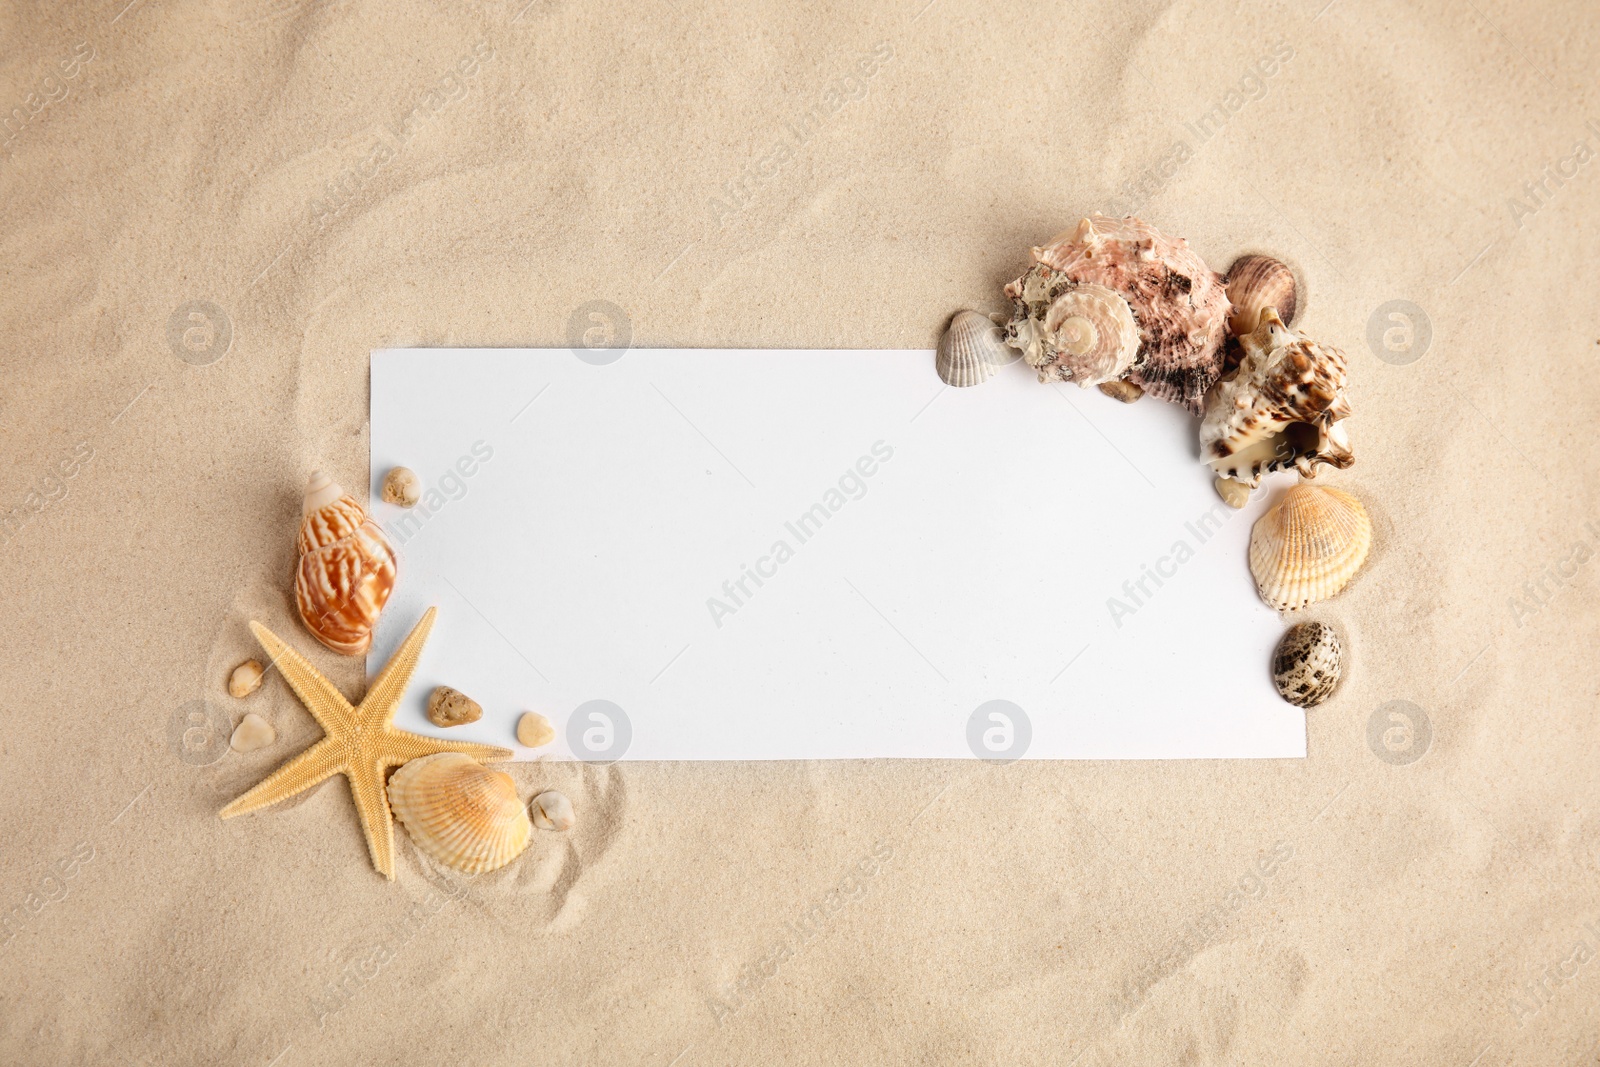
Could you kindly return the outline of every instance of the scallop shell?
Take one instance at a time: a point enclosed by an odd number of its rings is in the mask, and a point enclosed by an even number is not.
[[[1243,335],[1253,332],[1259,324],[1260,311],[1268,307],[1273,307],[1284,324],[1293,323],[1298,307],[1297,283],[1293,271],[1284,263],[1272,257],[1258,254],[1248,254],[1233,262],[1226,275],[1226,291],[1231,304],[1228,326],[1233,335]]]
[[[936,369],[941,379],[951,386],[966,387],[980,384],[992,377],[1001,367],[1013,361],[1015,357],[1001,339],[999,329],[986,315],[965,309],[954,316],[939,344],[936,359]]]
[[[388,783],[388,797],[394,813],[419,849],[440,862],[471,875],[491,871],[506,865],[526,848],[532,832],[532,824],[509,775],[486,768],[470,757],[453,751],[412,759],[393,774]]]
[[[1294,468],[1310,479],[1321,464],[1347,469],[1355,460],[1341,421],[1352,413],[1346,394],[1348,360],[1340,349],[1310,340],[1285,326],[1274,307],[1262,309],[1257,330],[1240,338],[1245,356],[1235,376],[1217,386],[1208,397],[1200,431],[1201,457],[1218,474],[1255,487],[1266,472]]]
[[[1064,293],[1089,283],[1114,291],[1124,299],[1139,330],[1139,347],[1131,365],[1119,374],[1154,395],[1201,414],[1205,394],[1221,375],[1229,301],[1221,277],[1209,269],[1181,238],[1170,238],[1136,217],[1113,219],[1098,215],[1081,220],[1076,229],[1033,251],[1034,265],[1005,289],[1016,306],[1006,337],[1040,372],[1040,380],[1075,380],[1069,368],[1054,370],[1062,361],[1047,321],[1051,307]]]
[[[1301,708],[1310,708],[1321,704],[1331,696],[1342,677],[1343,655],[1341,642],[1332,627],[1320,622],[1306,622],[1293,625],[1279,642],[1273,657],[1273,675],[1275,686],[1286,701]]]
[[[1292,611],[1333,596],[1346,586],[1365,561],[1371,544],[1372,525],[1364,506],[1352,494],[1329,486],[1299,485],[1292,488],[1258,520],[1252,530],[1248,561],[1263,600],[1280,611]]]
[[[344,655],[362,655],[368,651],[377,619],[395,586],[397,561],[395,550],[361,505],[324,474],[318,471],[310,478],[304,502],[304,517],[298,536],[299,557],[294,584],[296,606],[303,624],[323,645]]]

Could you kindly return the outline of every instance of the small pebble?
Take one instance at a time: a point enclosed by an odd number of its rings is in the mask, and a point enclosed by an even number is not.
[[[516,736],[520,744],[526,747],[535,748],[549,744],[556,736],[554,728],[547,718],[537,713],[527,712],[520,717],[516,727]]]
[[[413,507],[420,499],[421,491],[420,478],[407,467],[394,467],[387,473],[382,489],[381,497],[384,502],[407,508]]]
[[[575,823],[575,814],[571,802],[564,794],[554,790],[548,790],[535,797],[531,805],[531,818],[534,825],[542,830],[563,831],[570,829]]]
[[[254,713],[247,713],[242,719],[230,738],[230,746],[234,751],[243,753],[262,749],[272,744],[276,738],[275,730],[269,722]]]
[[[441,686],[434,689],[430,696],[427,708],[427,717],[435,725],[441,727],[451,727],[478,721],[482,715],[482,707],[463,693],[446,686]]]
[[[248,696],[261,686],[264,673],[264,669],[258,661],[252,659],[244,662],[235,668],[229,677],[228,690],[232,697],[241,698]]]
[[[1121,402],[1130,404],[1140,399],[1144,392],[1141,386],[1125,380],[1118,379],[1101,383],[1097,386],[1102,393]]]
[[[1220,477],[1215,480],[1215,487],[1218,494],[1229,507],[1236,509],[1242,509],[1249,501],[1252,491],[1248,485],[1231,478]]]

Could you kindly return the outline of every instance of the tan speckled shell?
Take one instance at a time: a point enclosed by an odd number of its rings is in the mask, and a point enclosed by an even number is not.
[[[293,584],[297,611],[307,630],[329,649],[345,655],[363,655],[369,650],[376,621],[395,586],[397,559],[392,545],[358,502],[324,474],[316,472],[308,484],[298,542],[299,557]]]
[[[1085,284],[1100,285],[1123,296],[1138,327],[1140,342],[1136,357],[1122,375],[1153,395],[1201,414],[1205,394],[1222,374],[1226,320],[1231,306],[1221,280],[1182,239],[1169,237],[1135,216],[1118,219],[1097,215],[1081,220],[1076,228],[1033,250],[1034,265],[1005,288],[1016,306],[1007,337],[1040,372],[1041,379],[1073,380],[1069,368],[1057,369],[1059,359],[1044,324],[1049,307],[1067,291]]]
[[[1372,525],[1364,506],[1352,494],[1329,486],[1299,485],[1292,488],[1254,524],[1249,549],[1249,564],[1264,602],[1281,611],[1292,611],[1335,595],[1345,587],[1364,563],[1371,545]]]
[[[1305,477],[1314,477],[1320,464],[1347,469],[1355,460],[1341,421],[1352,413],[1346,394],[1348,360],[1339,348],[1310,340],[1285,326],[1273,307],[1261,310],[1258,329],[1240,338],[1245,356],[1234,377],[1218,384],[1207,397],[1200,433],[1201,457],[1218,474],[1256,487],[1264,473],[1295,468]]]
[[[436,860],[464,873],[475,874],[495,870],[510,862],[527,847],[533,826],[509,775],[485,767],[464,753],[444,752],[409,761],[393,774],[388,783],[388,797],[394,813],[419,849]]]

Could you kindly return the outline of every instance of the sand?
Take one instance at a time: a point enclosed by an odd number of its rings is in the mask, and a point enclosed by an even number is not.
[[[979,3],[597,7],[554,0],[440,7],[359,2],[106,3],[6,9],[1,233],[0,498],[0,680],[0,1061],[20,1064],[1097,1063],[1593,1063],[1600,1034],[1600,793],[1595,779],[1600,515],[1595,234],[1600,231],[1600,14],[1582,4],[1099,5],[1071,12]],[[635,345],[928,347],[957,307],[995,308],[1030,247],[1093,210],[1133,210],[1188,239],[1217,268],[1248,248],[1283,254],[1307,280],[1306,330],[1351,354],[1357,466],[1334,479],[1370,501],[1380,545],[1356,586],[1313,612],[1347,633],[1353,670],[1335,699],[1309,714],[1310,759],[1278,762],[516,765],[519,790],[562,789],[580,817],[503,872],[469,881],[442,876],[402,840],[396,884],[374,875],[342,779],[271,812],[221,823],[215,811],[318,732],[276,673],[245,702],[226,696],[227,672],[253,654],[247,619],[295,633],[287,591],[299,490],[313,466],[360,485],[366,468],[368,351],[396,345],[567,345],[574,312],[595,299],[622,307]],[[247,709],[275,725],[277,744],[246,755],[216,749]],[[351,696],[363,687],[359,661],[314,657]]]

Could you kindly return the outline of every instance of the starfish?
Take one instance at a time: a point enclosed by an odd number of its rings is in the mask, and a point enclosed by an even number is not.
[[[383,669],[358,706],[353,707],[328,680],[303,657],[257,621],[249,627],[297,695],[325,731],[324,737],[221,810],[221,819],[252,812],[302,792],[336,774],[346,775],[375,868],[389,880],[394,881],[394,829],[386,793],[386,777],[389,769],[420,757],[443,752],[459,752],[482,762],[510,760],[512,751],[495,746],[440,740],[395,728],[391,720],[414,670],[437,611],[431,606]]]

